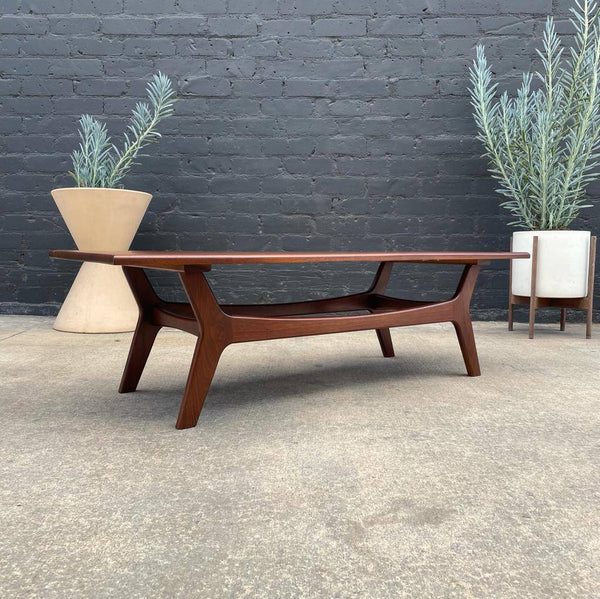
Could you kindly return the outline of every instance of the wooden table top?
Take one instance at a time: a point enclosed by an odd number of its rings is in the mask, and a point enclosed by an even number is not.
[[[425,252],[419,251],[397,252],[224,252],[168,251],[133,251],[111,252],[68,250],[52,250],[49,255],[54,258],[95,262],[113,265],[132,266],[172,270],[181,270],[186,266],[207,266],[219,264],[270,264],[293,263],[350,262],[401,262],[455,264],[473,264],[492,260],[530,258],[527,252]]]

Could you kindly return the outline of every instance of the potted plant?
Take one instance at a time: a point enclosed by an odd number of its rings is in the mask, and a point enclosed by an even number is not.
[[[89,251],[113,251],[128,250],[152,197],[149,193],[122,188],[122,180],[134,164],[142,149],[150,143],[158,141],[161,136],[156,128],[160,121],[172,114],[175,95],[171,82],[165,75],[158,72],[147,86],[148,102],[138,102],[134,108],[120,147],[112,143],[105,125],[90,115],[83,115],[79,122],[80,146],[72,154],[73,170],[69,173],[77,186],[52,190],[52,196],[78,248]],[[120,267],[85,262],[80,270],[54,324],[54,329],[72,332],[123,332],[133,330],[138,316],[138,308]]]
[[[590,231],[567,230],[582,208],[586,208],[586,190],[588,183],[598,178],[599,169],[600,113],[600,13],[596,2],[583,0],[571,9],[576,43],[565,53],[551,17],[547,19],[543,39],[542,50],[538,50],[544,72],[534,74],[524,73],[516,97],[510,97],[506,91],[499,96],[482,45],[477,46],[474,64],[470,71],[471,83],[470,91],[479,140],[483,143],[491,174],[500,184],[498,192],[506,198],[502,205],[516,218],[510,224],[522,230],[513,233],[513,250],[532,252],[534,235],[538,237],[536,296],[552,298],[579,298],[587,295],[590,239]],[[531,296],[531,260],[517,260],[512,267],[512,294],[522,296]]]

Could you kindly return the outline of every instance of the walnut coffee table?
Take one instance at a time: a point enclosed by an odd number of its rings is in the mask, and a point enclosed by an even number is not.
[[[384,357],[394,356],[390,327],[443,322],[452,322],[455,328],[468,376],[480,376],[480,370],[469,310],[470,301],[480,266],[496,259],[528,258],[530,254],[515,252],[412,252],[368,253],[230,252],[223,253],[191,252],[128,251],[116,253],[57,250],[49,253],[55,258],[121,265],[141,311],[119,389],[121,393],[135,391],[156,336],[161,327],[173,327],[190,333],[198,337],[176,426],[179,430],[196,425],[221,354],[228,345],[232,343],[375,329]],[[372,286],[367,291],[347,296],[313,301],[265,305],[222,305],[218,303],[204,274],[214,266],[225,264],[323,263],[324,262],[379,262]],[[405,300],[386,296],[385,292],[394,263],[414,263],[456,264],[465,266],[454,296],[438,302]],[[159,269],[177,271],[190,303],[165,302],[158,297],[143,269]]]

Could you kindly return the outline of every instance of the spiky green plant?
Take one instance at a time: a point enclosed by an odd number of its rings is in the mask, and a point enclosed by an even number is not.
[[[566,56],[551,17],[547,18],[541,50],[537,50],[543,64],[543,73],[536,72],[535,77],[541,84],[533,90],[534,76],[529,73],[524,74],[516,97],[511,98],[506,91],[497,97],[497,83],[492,82],[492,72],[487,62],[483,45],[477,46],[475,60],[470,71],[471,85],[470,91],[479,140],[483,143],[491,174],[500,184],[498,192],[508,199],[501,204],[517,218],[510,225],[533,230],[564,229],[577,217],[581,208],[590,207],[586,202],[586,184],[598,178],[600,162],[600,95],[599,78],[600,56],[600,12],[597,1],[576,0],[570,20],[575,29],[575,42]]]
[[[161,134],[155,129],[161,121],[173,113],[173,106],[176,100],[174,89],[169,78],[159,72],[147,86],[148,102],[137,102],[124,135],[125,139],[121,149],[112,144],[105,125],[90,115],[83,115],[79,122],[80,127],[79,132],[80,141],[79,148],[72,153],[73,170],[69,173],[74,179],[78,187],[118,187],[126,173],[136,164],[135,160],[146,145],[160,140]]]

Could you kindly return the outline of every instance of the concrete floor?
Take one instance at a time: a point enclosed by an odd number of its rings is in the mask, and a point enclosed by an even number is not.
[[[197,428],[177,432],[174,427],[194,338],[171,330],[161,333],[137,393],[121,396],[116,391],[131,335],[77,335],[54,332],[49,318],[4,316],[0,320],[1,395],[0,400],[0,596],[124,598],[171,597],[363,598],[368,597],[586,597],[600,597],[600,327],[593,340],[584,340],[583,325],[570,325],[564,334],[554,326],[540,324],[535,341],[528,340],[524,324],[509,335],[504,323],[475,323],[483,377],[466,378],[453,329],[440,325],[395,329],[396,359],[381,358],[374,332],[307,338],[231,346],[224,354]]]

